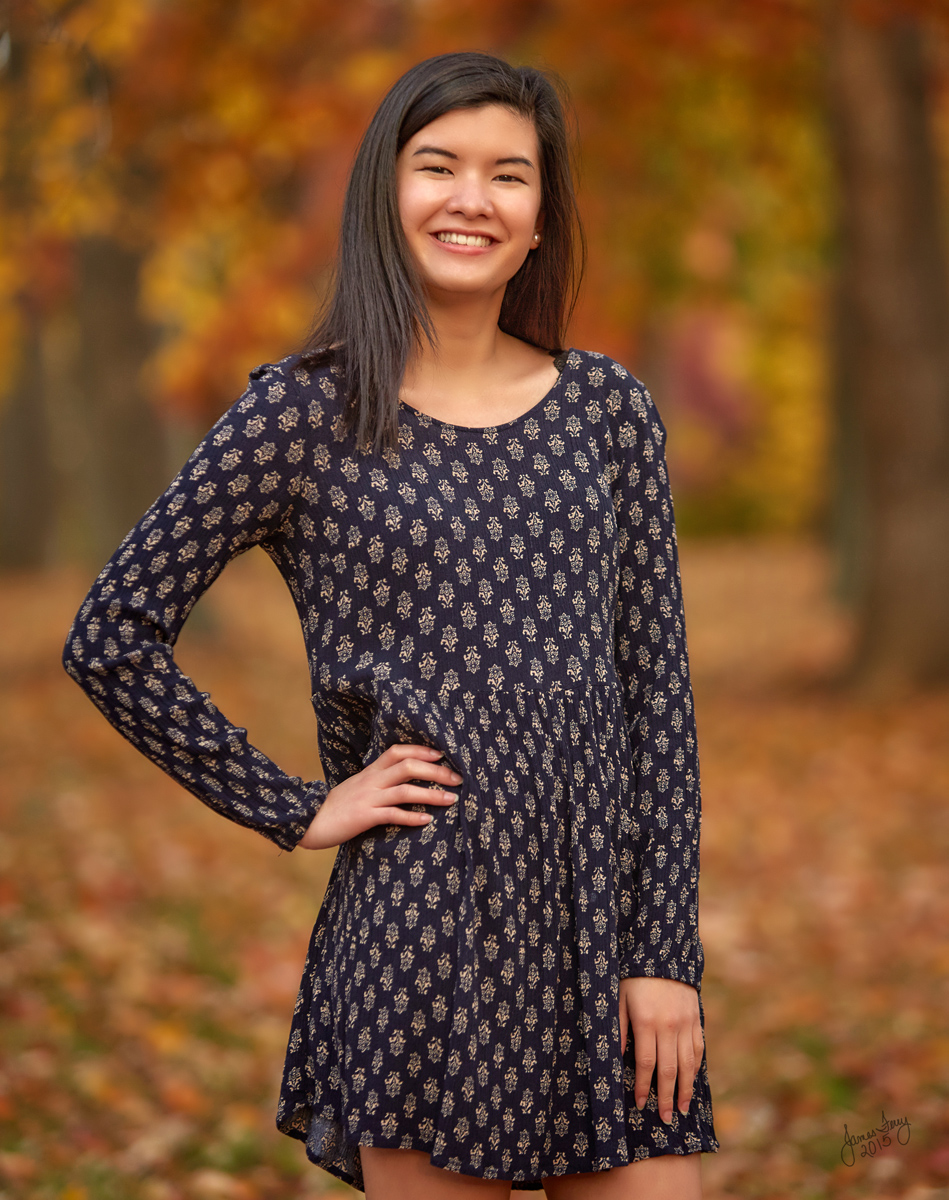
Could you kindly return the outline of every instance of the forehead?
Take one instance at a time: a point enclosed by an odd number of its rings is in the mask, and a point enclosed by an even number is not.
[[[530,118],[501,105],[493,104],[472,108],[461,108],[452,110],[435,119],[416,133],[406,144],[402,153],[411,152],[421,145],[435,145],[457,153],[461,150],[492,152],[496,149],[507,154],[519,154],[536,159],[538,152],[538,142],[535,126]]]

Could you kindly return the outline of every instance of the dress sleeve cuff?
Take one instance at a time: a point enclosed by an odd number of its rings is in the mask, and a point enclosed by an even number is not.
[[[700,991],[704,967],[704,952],[700,940],[697,936],[691,951],[683,960],[675,959],[657,959],[647,954],[643,944],[636,945],[620,955],[620,978],[640,977],[644,976],[670,979],[689,984]]]
[[[299,805],[285,812],[282,819],[259,829],[262,834],[281,848],[291,852],[303,837],[326,798],[330,786],[324,780],[315,780],[306,785],[306,789]]]

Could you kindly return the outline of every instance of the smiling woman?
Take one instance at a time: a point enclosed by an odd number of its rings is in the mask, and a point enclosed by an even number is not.
[[[339,848],[310,944],[287,1050],[277,1125],[305,1143],[309,1159],[378,1200],[510,1196],[513,1183],[556,1200],[698,1200],[700,1153],[716,1150],[700,1000],[704,958],[698,928],[700,798],[694,716],[663,424],[647,391],[619,362],[563,346],[579,241],[562,106],[544,74],[479,54],[449,54],[413,67],[385,97],[358,152],[344,210],[336,288],[307,352],[253,370],[249,386],[115,551],[78,613],[63,653],[66,667],[123,735],[211,807],[287,848]],[[175,664],[171,650],[189,611],[229,560],[255,544],[267,549],[294,595],[308,657],[325,781],[292,778],[254,747]]]
[[[480,293],[488,302],[478,321],[485,334],[480,355],[508,354],[507,369],[463,373],[466,395],[457,408],[471,420],[470,405],[507,380],[507,396],[497,396],[499,414],[510,416],[525,408],[523,386],[538,399],[552,386],[551,355],[562,349],[566,323],[575,302],[585,254],[574,195],[564,111],[554,85],[543,73],[527,68],[513,69],[488,55],[465,53],[433,58],[408,71],[382,100],[357,153],[344,204],[335,288],[300,361],[312,366],[335,362],[353,399],[345,417],[358,442],[371,442],[376,449],[397,445],[399,400],[435,412],[428,359],[415,353],[422,340],[446,362],[450,330],[444,322],[437,335],[425,270],[438,260],[419,244],[426,239],[450,246],[444,235],[485,235],[502,244],[485,276],[469,276],[474,286],[441,291],[442,311],[468,346],[472,331],[457,302],[466,291]],[[506,231],[503,217],[519,212],[518,196],[534,210],[525,241],[522,226]],[[419,190],[406,184],[409,176],[418,176]],[[493,419],[489,410],[480,407],[485,424]],[[500,297],[500,312],[489,316]]]
[[[439,356],[414,355],[407,365],[401,388],[402,401],[445,421],[497,425],[532,407],[556,383],[557,373],[548,353],[498,329],[498,318],[507,284],[541,243],[542,193],[538,139],[533,122],[519,112],[495,104],[452,110],[423,128],[403,146],[396,165],[397,192],[402,228],[425,297],[428,314],[438,332]],[[471,352],[473,337],[485,340],[484,363],[477,366]],[[446,352],[454,362],[454,386],[445,388]]]

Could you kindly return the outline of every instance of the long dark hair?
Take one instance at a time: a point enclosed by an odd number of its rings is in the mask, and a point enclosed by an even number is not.
[[[498,324],[503,331],[549,351],[561,350],[566,324],[576,301],[585,252],[574,192],[564,108],[554,81],[538,69],[512,66],[494,56],[474,51],[435,56],[414,66],[396,82],[380,104],[357,151],[344,202],[333,291],[296,361],[303,366],[333,361],[340,369],[347,399],[345,427],[361,445],[380,451],[398,444],[398,395],[409,356],[425,336],[434,347],[435,337],[421,287],[402,228],[396,190],[396,159],[403,146],[422,128],[451,110],[499,104],[532,120],[539,142],[544,237],[507,284]]]

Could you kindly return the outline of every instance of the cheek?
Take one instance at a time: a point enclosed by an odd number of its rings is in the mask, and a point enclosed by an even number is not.
[[[411,176],[400,180],[397,176],[396,187],[396,196],[402,224],[408,234],[417,231],[422,224],[431,218],[432,214],[439,208],[439,200],[436,189],[426,180]]]
[[[532,237],[534,231],[538,226],[540,215],[540,208],[532,197],[529,201],[524,204],[520,210],[518,220],[518,225],[525,235]]]
[[[407,228],[409,223],[411,212],[411,198],[407,188],[401,184],[397,184],[396,194],[399,213],[403,227]]]
[[[517,224],[525,226],[529,225],[532,232],[538,222],[541,207],[539,195],[533,191],[529,191],[518,196],[515,206],[511,210],[512,216],[516,216]]]
[[[420,205],[419,189],[412,186],[413,182],[412,177],[404,178],[397,177],[396,184],[396,195],[400,217],[404,228],[408,232],[413,222],[417,221]]]

